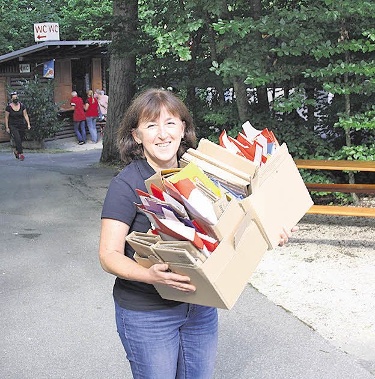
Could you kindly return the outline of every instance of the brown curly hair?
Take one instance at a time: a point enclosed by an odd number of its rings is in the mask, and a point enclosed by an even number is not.
[[[193,120],[185,104],[174,94],[170,91],[162,89],[151,88],[146,90],[134,99],[125,114],[120,124],[117,134],[117,144],[120,154],[121,159],[127,164],[134,159],[145,158],[142,145],[137,144],[133,137],[132,132],[137,129],[141,121],[153,121],[159,117],[161,109],[164,108],[175,117],[179,117],[185,124],[184,136],[177,153],[178,160],[187,149],[196,147],[196,135]]]

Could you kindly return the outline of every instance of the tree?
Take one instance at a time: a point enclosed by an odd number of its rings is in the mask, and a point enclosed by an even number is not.
[[[111,37],[112,0],[103,0],[99,2],[95,2],[87,0],[70,0],[65,2],[64,1],[60,9],[56,10],[62,22],[60,29],[60,33],[65,40],[109,40]]]
[[[60,39],[65,40],[106,39],[110,39],[110,19],[112,11],[112,0],[104,0],[100,2],[91,2],[87,0],[71,0],[67,1],[57,0],[35,0],[31,1],[19,0],[14,0],[10,2],[3,2],[0,6],[0,55],[30,46],[35,43],[34,38],[33,23],[54,22],[59,23],[60,29]]]
[[[103,148],[100,160],[107,163],[119,161],[119,154],[116,143],[116,133],[125,111],[129,105],[136,92],[136,87],[135,83],[136,75],[136,49],[137,35],[138,13],[138,0],[130,0],[125,2],[118,0],[113,1],[113,26],[112,41],[110,51],[109,101],[108,112],[103,142]]]
[[[56,11],[64,2],[60,0],[53,1],[51,0],[36,0],[32,1],[20,0],[16,0],[8,2],[3,1],[0,7],[0,55],[29,46],[35,43],[34,38],[33,23],[50,22],[60,22],[61,20]]]

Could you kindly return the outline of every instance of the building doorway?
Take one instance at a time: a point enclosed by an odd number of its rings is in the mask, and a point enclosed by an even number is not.
[[[87,91],[91,88],[91,59],[85,58],[71,60],[72,76],[72,90],[77,92],[78,96],[79,96],[85,99]]]

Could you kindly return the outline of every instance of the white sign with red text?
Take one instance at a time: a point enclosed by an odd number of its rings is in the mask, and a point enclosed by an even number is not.
[[[34,34],[35,42],[55,41],[59,41],[60,40],[59,29],[59,24],[57,23],[36,23],[38,24],[34,24]]]

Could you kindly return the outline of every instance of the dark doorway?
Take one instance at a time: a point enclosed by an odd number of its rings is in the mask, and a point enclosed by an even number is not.
[[[72,90],[77,92],[79,96],[85,99],[87,90],[91,88],[91,75],[90,77],[91,69],[91,59],[85,58],[81,58],[79,59],[72,59],[71,63],[72,75]]]

